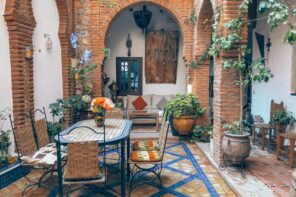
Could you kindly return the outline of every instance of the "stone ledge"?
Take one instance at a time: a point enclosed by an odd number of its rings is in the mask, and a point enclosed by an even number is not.
[[[208,143],[196,143],[197,145],[210,162],[217,170],[221,176],[229,186],[237,195],[242,197],[247,196],[259,197],[262,196],[267,197],[271,197],[275,196],[275,195],[271,189],[269,188],[261,181],[256,177],[250,173],[251,172],[246,171],[246,176],[245,178],[241,177],[241,175],[239,171],[235,169],[230,167],[228,168],[224,171],[220,171],[218,165],[210,154],[210,144]]]

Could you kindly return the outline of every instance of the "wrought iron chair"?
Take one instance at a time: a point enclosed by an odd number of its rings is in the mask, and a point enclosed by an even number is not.
[[[166,122],[168,117],[168,112],[167,114],[165,110],[164,113],[162,120],[161,125],[161,127],[159,133],[159,138],[156,140],[152,139],[138,140],[134,142],[133,142],[132,146],[132,150],[136,151],[145,150],[143,151],[150,150],[159,150],[159,145],[163,139],[162,139],[165,135],[165,131],[163,126]]]
[[[134,165],[131,171],[131,178],[129,190],[129,197],[131,194],[133,189],[139,185],[140,184],[146,184],[159,186],[160,190],[162,187],[161,174],[162,170],[163,160],[164,154],[167,138],[169,127],[169,122],[167,121],[161,125],[161,129],[160,131],[161,133],[160,138],[158,142],[158,149],[148,150],[133,150],[131,153],[131,157],[129,160],[129,164],[130,164]],[[145,175],[149,173],[151,173],[156,176],[152,179],[148,180],[141,178],[141,175]],[[159,184],[154,183],[157,180],[159,180]]]
[[[105,126],[103,126],[103,132],[97,132],[91,128],[86,126],[78,126],[71,129],[70,132],[74,131],[74,130],[79,128],[88,129],[95,133],[103,135],[102,148],[98,148],[98,144],[97,141],[72,142],[68,144],[67,152],[68,154],[68,159],[64,169],[63,176],[63,185],[67,185],[67,196],[69,196],[69,193],[77,190],[81,188],[81,187],[75,189],[71,191],[71,186],[79,184],[88,185],[100,183],[104,183],[106,186],[107,177],[106,156],[106,149],[105,144],[106,140],[105,135]],[[98,157],[98,149],[102,150],[99,155],[99,160]]]
[[[21,195],[23,196],[26,191],[36,186],[42,186],[47,186],[43,184],[49,179],[48,174],[52,174],[52,170],[54,167],[55,161],[49,161],[48,158],[56,158],[55,153],[57,152],[53,146],[47,146],[43,148],[39,149],[39,147],[37,144],[37,137],[36,133],[34,129],[31,113],[21,113],[13,118],[10,114],[9,116],[12,130],[14,135],[16,151],[21,165],[29,167],[33,170],[42,170],[43,172],[37,181],[32,179],[28,176],[25,176],[25,178],[28,182],[26,186],[23,190]]]

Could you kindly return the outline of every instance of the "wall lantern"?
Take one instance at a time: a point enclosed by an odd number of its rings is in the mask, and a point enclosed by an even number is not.
[[[28,59],[32,59],[33,57],[33,46],[27,46],[29,47],[25,47],[25,58]]]
[[[44,33],[44,37],[46,40],[46,49],[48,49],[48,50],[52,48],[52,42],[50,36],[51,35],[45,34]]]
[[[146,29],[150,23],[152,15],[152,11],[151,13],[148,9],[147,11],[147,6],[143,6],[143,9],[138,11],[135,11],[133,14],[136,25],[140,28],[141,28],[144,33]]]

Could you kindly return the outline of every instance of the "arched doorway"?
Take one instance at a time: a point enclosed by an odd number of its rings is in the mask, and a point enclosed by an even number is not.
[[[104,89],[105,94],[108,94],[108,88],[106,88],[113,80],[120,84],[120,95],[133,94],[155,94],[166,95],[180,93],[185,93],[186,89],[186,70],[185,63],[183,59],[183,33],[177,20],[169,11],[155,4],[137,3],[127,7],[115,16],[112,20],[105,35],[105,46],[111,50],[111,57],[105,60],[104,65],[104,73],[110,78],[109,82]],[[176,53],[176,67],[175,69],[174,64],[166,65],[167,64],[158,65],[155,61],[162,58],[161,55],[161,47],[162,38],[167,40],[170,39],[169,43],[176,42],[173,46],[177,47],[170,53]],[[134,11],[142,10],[144,5],[152,14],[151,21],[145,33],[136,25],[133,15]],[[159,54],[153,54],[149,53],[149,41],[156,42],[151,45],[159,45],[152,49],[153,53],[159,50]],[[165,75],[171,72],[175,80],[168,81],[160,79],[166,77]],[[129,36],[132,43],[129,55],[126,43]],[[124,71],[119,64],[126,64]],[[175,76],[171,70],[176,69]],[[157,75],[153,81],[153,78],[155,77],[150,75]],[[171,39],[170,35],[176,36]],[[170,47],[164,50],[170,50]],[[155,72],[151,71],[155,68]],[[142,74],[138,77],[138,73]],[[166,61],[165,57],[163,60]]]

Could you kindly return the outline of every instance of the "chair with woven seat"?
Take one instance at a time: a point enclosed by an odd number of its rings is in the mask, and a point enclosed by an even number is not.
[[[161,174],[162,170],[163,161],[164,153],[166,145],[167,138],[169,127],[169,123],[167,120],[166,122],[162,124],[161,129],[162,134],[159,139],[158,144],[158,149],[144,150],[132,150],[130,159],[129,160],[129,164],[130,164],[134,165],[131,171],[131,178],[129,190],[129,195],[131,195],[132,191],[137,185],[142,184],[146,184],[155,185],[159,187],[160,188],[162,188]],[[147,181],[146,180],[141,178],[141,175],[145,174],[145,176],[147,172],[147,174],[151,173],[156,176],[154,177],[156,178],[151,179]],[[159,180],[159,184],[155,183],[156,180]],[[135,182],[137,183],[135,186]]]
[[[70,186],[80,184],[84,185],[88,185],[102,183],[106,185],[107,175],[106,159],[105,138],[105,127],[103,128],[103,132],[99,133],[95,131],[91,128],[84,126],[80,126],[72,128],[70,132],[75,130],[79,128],[88,129],[98,134],[104,135],[101,148],[98,147],[98,141],[93,141],[73,142],[68,144],[67,153],[67,162],[64,169],[63,178],[63,185],[67,185],[68,189],[67,190],[67,197],[71,191]],[[98,156],[98,149],[103,151],[99,153],[99,159]]]
[[[42,149],[39,149],[36,142],[36,134],[33,127],[31,118],[30,113],[20,113],[12,119],[12,115],[9,115],[12,130],[14,135],[16,151],[20,162],[20,165],[29,167],[33,170],[42,170],[43,172],[38,179],[38,181],[33,180],[29,176],[25,176],[28,183],[22,192],[22,197],[26,191],[36,186],[46,186],[42,184],[48,180],[45,176],[51,172],[54,166],[55,161],[48,160],[48,158],[56,158],[55,154],[56,152],[54,146],[47,146]]]

